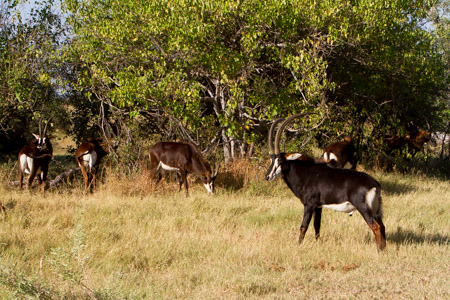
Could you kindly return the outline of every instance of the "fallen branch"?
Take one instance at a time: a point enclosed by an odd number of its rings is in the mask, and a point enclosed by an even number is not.
[[[55,177],[55,179],[51,180],[49,183],[49,187],[53,187],[57,185],[62,181],[65,179],[72,181],[74,177],[74,173],[75,174],[81,171],[80,167],[75,169],[71,169],[67,171],[62,173]]]
[[[72,181],[76,173],[80,172],[81,169],[79,168],[75,168],[77,169],[69,169],[69,170],[62,173],[57,176],[52,180],[49,181],[48,185],[51,189],[52,188],[58,185],[62,181],[66,179],[70,181]],[[12,181],[11,183],[10,181],[10,186],[14,187],[19,185],[19,181]],[[35,181],[37,181],[37,177],[36,176]]]

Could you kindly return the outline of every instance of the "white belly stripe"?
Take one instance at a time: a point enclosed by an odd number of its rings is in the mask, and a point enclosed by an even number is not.
[[[348,201],[338,204],[329,204],[323,205],[321,206],[327,208],[342,212],[344,212],[348,213],[354,211],[356,208],[349,202]]]
[[[173,171],[179,171],[179,168],[177,168],[171,167],[167,165],[160,161],[159,166],[163,168],[164,170]]]

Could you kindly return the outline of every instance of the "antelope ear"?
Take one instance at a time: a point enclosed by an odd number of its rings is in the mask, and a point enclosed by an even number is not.
[[[287,160],[296,160],[302,156],[302,154],[298,153],[294,153],[294,154],[287,156]]]
[[[32,135],[37,139],[39,139],[39,135],[33,133]]]

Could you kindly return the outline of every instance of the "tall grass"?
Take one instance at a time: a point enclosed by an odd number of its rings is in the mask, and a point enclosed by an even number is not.
[[[324,209],[320,242],[315,240],[312,227],[301,245],[296,244],[304,208],[281,180],[270,182],[263,180],[266,164],[241,161],[221,169],[216,195],[208,196],[199,180],[190,177],[190,196],[180,193],[174,177],[162,181],[159,185],[150,187],[145,169],[127,178],[110,168],[103,169],[103,182],[93,194],[84,196],[81,179],[42,194],[36,190],[31,193],[4,186],[0,186],[0,199],[7,208],[7,216],[0,216],[0,299],[446,299],[450,298],[450,182],[438,178],[369,171],[383,186],[384,218],[387,234],[387,250],[378,253],[373,234],[358,213],[352,216]],[[15,179],[10,165],[1,170],[4,182]]]

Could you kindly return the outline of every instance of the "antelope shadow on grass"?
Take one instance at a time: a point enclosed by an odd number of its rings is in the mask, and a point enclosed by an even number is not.
[[[412,231],[413,230],[404,229],[398,225],[396,232],[387,232],[387,239],[388,243],[393,243],[398,245],[407,244],[422,244],[426,243],[442,245],[450,245],[450,236],[437,233],[424,233]]]
[[[412,192],[416,189],[413,185],[399,183],[397,182],[393,182],[389,180],[383,181],[385,180],[380,180],[380,181],[382,192],[393,195],[400,195]]]

